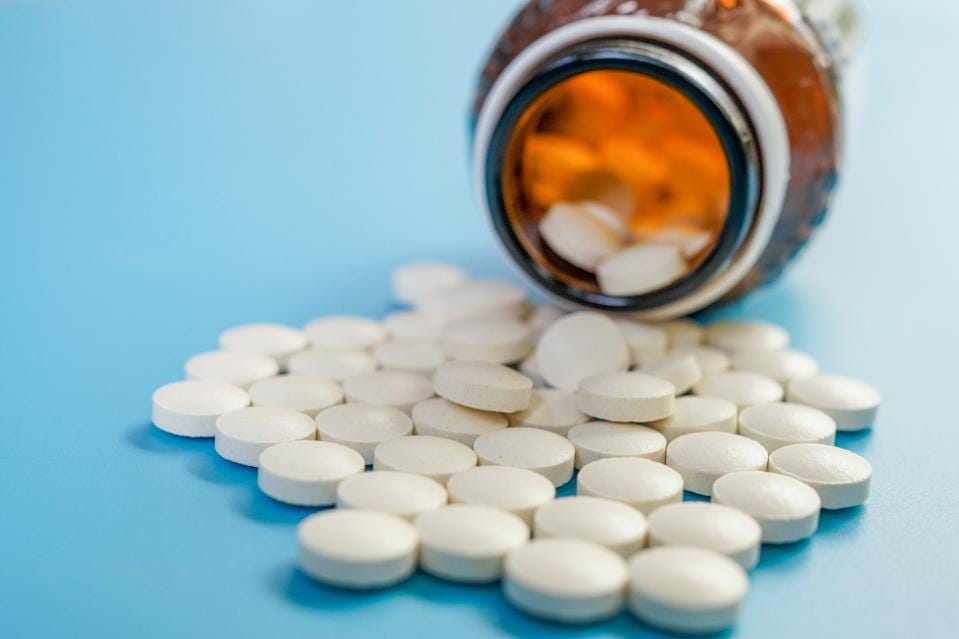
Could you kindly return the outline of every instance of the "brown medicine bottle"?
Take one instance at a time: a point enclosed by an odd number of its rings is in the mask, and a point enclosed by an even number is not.
[[[737,297],[776,277],[799,251],[825,216],[837,179],[841,141],[840,82],[856,19],[844,0],[532,0],[525,5],[503,32],[484,68],[474,108],[474,159],[480,193],[496,234],[516,265],[539,289],[566,305],[635,312],[654,319],[685,315]],[[610,294],[595,273],[574,264],[555,253],[540,234],[540,221],[558,202],[591,202],[616,215],[624,244],[670,242],[682,247],[683,263],[675,277],[651,290]]]

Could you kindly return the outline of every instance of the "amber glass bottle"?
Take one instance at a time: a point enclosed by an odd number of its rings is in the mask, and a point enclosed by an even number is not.
[[[474,150],[478,184],[492,225],[512,260],[535,285],[563,303],[602,309],[629,311],[656,318],[684,315],[736,297],[777,276],[802,247],[825,216],[837,179],[841,139],[840,80],[854,18],[844,0],[535,0],[526,4],[505,30],[485,66],[475,103]],[[682,240],[687,261],[683,274],[657,289],[629,295],[612,295],[602,289],[595,273],[568,262],[551,250],[540,235],[540,221],[553,204],[596,201],[619,215],[630,242]]]

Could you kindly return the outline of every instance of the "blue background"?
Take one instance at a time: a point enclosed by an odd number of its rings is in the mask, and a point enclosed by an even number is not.
[[[450,259],[486,276],[509,273],[478,211],[468,177],[465,125],[471,86],[482,55],[517,4],[514,0],[322,2],[250,1],[52,2],[0,0],[0,375],[0,473],[0,633],[6,637],[313,636],[616,636],[653,634],[625,614],[600,626],[571,630],[531,620],[506,607],[497,589],[449,585],[419,574],[397,590],[373,595],[344,594],[312,584],[294,570],[294,525],[305,513],[273,503],[255,491],[255,472],[217,459],[209,442],[166,437],[148,425],[153,388],[179,377],[186,357],[212,346],[223,327],[261,319],[301,324],[317,315],[340,312],[380,315],[387,310],[389,268],[412,258]],[[869,32],[842,193],[826,230],[784,280],[723,313],[781,322],[828,370],[862,377],[884,390],[885,402],[875,432],[840,440],[874,462],[874,496],[864,509],[824,515],[820,535],[799,546],[765,549],[736,637],[956,636],[959,581],[959,421],[956,417],[959,205],[957,199],[959,12],[955,3],[868,0]]]

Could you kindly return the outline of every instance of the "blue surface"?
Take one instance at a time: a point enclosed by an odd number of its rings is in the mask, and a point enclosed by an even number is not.
[[[0,0],[0,355],[3,426],[0,534],[0,632],[4,637],[335,636],[643,636],[655,634],[626,616],[580,631],[532,621],[506,607],[497,589],[454,586],[418,575],[398,590],[372,595],[345,594],[313,585],[294,570],[294,525],[305,512],[273,503],[256,493],[254,472],[217,459],[209,442],[176,440],[149,427],[149,397],[155,387],[179,377],[185,357],[213,346],[221,328],[257,319],[299,323],[331,311],[380,315],[387,307],[389,268],[410,258],[452,259],[488,276],[507,272],[474,202],[466,165],[465,113],[476,66],[498,27],[517,5],[512,0],[375,2],[196,2],[43,2]],[[882,388],[886,398],[876,432],[843,438],[841,443],[870,457],[876,472],[873,498],[865,508],[824,515],[821,534],[799,546],[765,549],[736,637],[956,637],[959,578],[959,431],[955,409],[959,277],[954,259],[959,228],[955,170],[959,131],[954,63],[959,57],[959,11],[954,3],[868,1],[865,81],[849,149],[849,171],[833,217],[802,261],[784,280],[725,313],[780,321],[829,370],[859,376]]]

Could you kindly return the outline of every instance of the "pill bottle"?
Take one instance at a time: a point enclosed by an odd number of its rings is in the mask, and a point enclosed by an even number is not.
[[[479,193],[495,233],[514,264],[533,285],[563,305],[633,313],[656,319],[689,314],[736,298],[779,275],[823,221],[837,182],[842,138],[841,79],[854,41],[856,16],[844,0],[533,0],[524,5],[502,33],[483,69],[473,109],[473,158]],[[543,220],[557,204],[571,204],[627,248],[639,246],[665,246],[673,263],[661,281],[652,277],[663,265],[647,261],[619,261],[609,273],[636,268],[637,287],[604,287],[602,263],[594,269],[569,261],[543,239]]]

